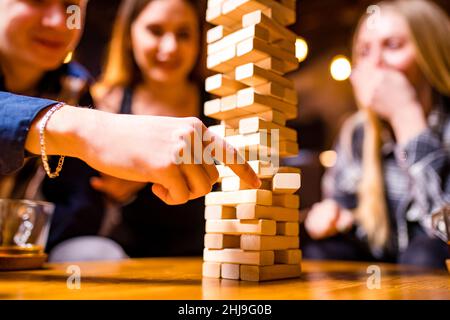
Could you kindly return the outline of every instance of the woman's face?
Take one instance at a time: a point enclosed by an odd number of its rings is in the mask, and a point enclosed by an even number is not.
[[[416,88],[421,84],[424,78],[416,62],[416,52],[406,20],[398,14],[389,10],[383,10],[377,20],[369,21],[367,18],[362,24],[356,39],[354,51],[354,60],[356,67],[360,64],[368,64],[372,67],[381,68],[391,68],[403,73]]]
[[[67,22],[69,18],[76,18],[71,12],[67,14],[67,8],[72,5],[78,5],[80,9],[80,21],[84,20],[84,16],[87,2],[87,0],[0,0],[0,55],[6,58],[8,62],[16,61],[25,65],[32,65],[45,71],[55,69],[61,64],[68,53],[75,48],[79,40],[83,27],[82,22],[79,28],[69,29]],[[77,20],[69,20],[73,22]]]
[[[197,19],[197,15],[193,7],[186,0],[154,0],[148,4],[132,24],[131,29],[131,37],[133,51],[136,62],[144,77],[148,80],[165,83],[176,82],[181,81],[186,79],[193,68],[198,57],[199,49],[199,28]]]

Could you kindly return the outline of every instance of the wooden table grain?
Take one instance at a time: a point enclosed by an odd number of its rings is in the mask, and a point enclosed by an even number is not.
[[[114,262],[89,262],[66,264],[47,264],[43,270],[12,272],[0,272],[0,299],[177,299],[189,300],[204,299],[212,300],[217,299],[265,299],[378,299],[450,299],[450,276],[447,272],[416,267],[385,264],[377,264],[372,266],[368,263],[328,261],[306,261],[302,263],[303,275],[298,279],[258,283],[202,278],[201,273],[202,258],[151,258],[149,259],[133,259]],[[70,277],[78,268],[81,273],[80,289],[76,289],[76,282]],[[377,282],[373,278],[379,270],[381,275],[380,288],[376,288]]]

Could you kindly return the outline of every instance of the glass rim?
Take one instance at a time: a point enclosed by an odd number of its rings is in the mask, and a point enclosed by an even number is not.
[[[39,200],[19,199],[12,199],[0,198],[0,203],[8,203],[6,204],[13,203],[17,203],[27,205],[43,206],[53,208],[54,210],[55,204],[53,203]]]

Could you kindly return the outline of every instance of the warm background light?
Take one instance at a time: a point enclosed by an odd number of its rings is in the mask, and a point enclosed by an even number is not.
[[[330,71],[333,78],[334,79],[338,81],[343,81],[349,78],[351,74],[352,69],[351,64],[348,58],[342,55],[337,55],[339,56],[334,57],[330,66]]]
[[[321,163],[323,167],[328,168],[334,167],[336,163],[337,159],[337,154],[336,152],[332,150],[328,150],[321,153],[319,156],[320,163]]]
[[[300,62],[304,61],[306,58],[308,54],[308,45],[306,41],[303,38],[299,37],[296,41],[296,56],[299,61]]]

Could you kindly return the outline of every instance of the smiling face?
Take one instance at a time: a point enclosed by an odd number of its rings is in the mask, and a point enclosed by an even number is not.
[[[354,48],[354,61],[355,65],[366,63],[374,67],[381,68],[391,68],[403,73],[416,88],[422,83],[424,79],[423,75],[416,62],[416,52],[406,20],[401,15],[397,14],[391,10],[383,10],[376,24],[370,26],[367,19],[363,22],[356,37]]]
[[[145,79],[152,81],[164,83],[176,82],[185,80],[194,67],[199,51],[199,27],[196,13],[191,4],[184,0],[153,0],[143,10],[131,26],[131,39],[133,52],[135,60]]]
[[[65,11],[71,5],[79,5],[81,9],[81,19],[83,19],[87,2],[86,0],[2,0],[0,3],[0,55],[5,58],[8,62],[16,61],[25,65],[30,65],[45,71],[55,69],[62,63],[68,52],[74,49],[79,40],[82,30],[80,29],[69,29],[66,22],[70,15]]]

